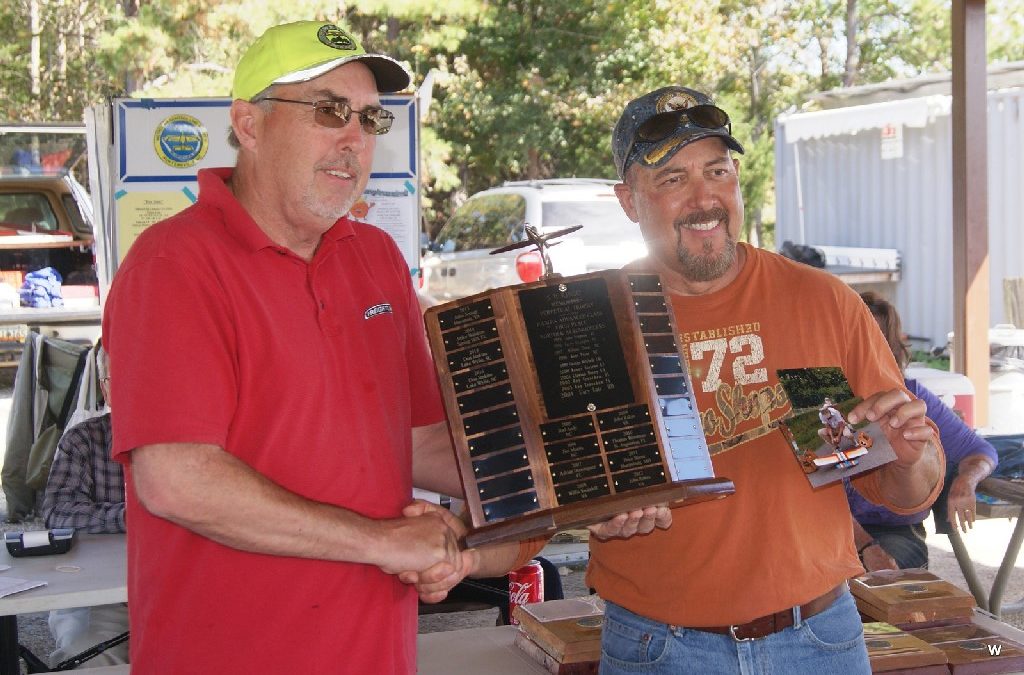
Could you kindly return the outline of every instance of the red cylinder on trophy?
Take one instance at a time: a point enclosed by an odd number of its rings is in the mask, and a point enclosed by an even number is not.
[[[509,615],[511,624],[516,626],[519,622],[514,618],[513,613],[516,606],[544,601],[544,592],[543,569],[539,561],[531,560],[530,562],[509,573]]]

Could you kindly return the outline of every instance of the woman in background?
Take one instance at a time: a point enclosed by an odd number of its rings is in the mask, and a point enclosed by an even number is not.
[[[934,394],[914,379],[905,378],[905,384],[911,393],[927,404],[927,415],[938,427],[947,462],[947,493],[946,509],[949,525],[954,528],[958,526],[965,532],[973,526],[976,513],[975,491],[979,482],[992,473],[998,461],[996,450],[964,423],[960,417]],[[911,515],[900,515],[867,501],[846,481],[847,494],[854,522],[855,544],[867,571],[928,566],[928,550],[925,540],[926,533],[923,523],[929,512],[924,511]],[[900,317],[892,304],[873,292],[864,292],[861,296],[879,325],[901,369],[905,369],[910,360],[910,352],[903,339]],[[946,525],[937,521],[936,530],[944,533]]]

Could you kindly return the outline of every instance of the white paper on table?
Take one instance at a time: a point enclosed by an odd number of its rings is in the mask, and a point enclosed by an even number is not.
[[[22,544],[25,548],[29,548],[50,545],[50,535],[48,530],[42,530],[40,531],[27,531],[22,533]]]
[[[3,597],[38,587],[44,586],[48,583],[44,581],[33,581],[4,576],[0,576],[0,597]]]

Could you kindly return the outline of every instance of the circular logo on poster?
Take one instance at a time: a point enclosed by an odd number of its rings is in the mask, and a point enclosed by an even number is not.
[[[189,115],[180,114],[167,117],[157,126],[154,136],[154,147],[159,158],[167,165],[178,168],[187,168],[194,165],[205,157],[209,146],[208,132],[199,120]]]

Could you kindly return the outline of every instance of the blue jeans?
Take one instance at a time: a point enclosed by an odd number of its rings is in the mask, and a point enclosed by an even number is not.
[[[852,596],[847,590],[829,608],[806,620],[796,615],[794,626],[761,639],[739,642],[728,636],[668,625],[644,618],[610,602],[606,603],[605,621],[602,630],[601,675],[612,675],[642,673],[654,675],[678,675],[684,673],[707,675],[730,674],[755,675],[854,675],[871,672],[860,618]]]
[[[918,523],[913,525],[886,526],[882,525],[863,525],[864,528],[896,562],[899,568],[903,569],[920,567],[927,568],[929,561],[929,551],[925,541],[926,531],[923,524]]]

